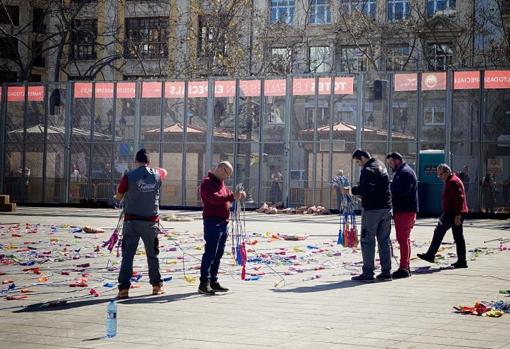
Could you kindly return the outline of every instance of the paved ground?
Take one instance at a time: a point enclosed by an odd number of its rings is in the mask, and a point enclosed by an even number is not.
[[[337,225],[336,217],[286,216],[270,216],[247,213],[247,228],[258,242],[250,254],[272,262],[267,266],[258,260],[249,264],[248,273],[261,279],[241,282],[238,266],[232,265],[230,256],[225,256],[221,281],[232,289],[228,294],[210,297],[196,295],[196,285],[183,280],[182,254],[174,247],[177,241],[186,251],[184,268],[190,278],[196,275],[201,242],[201,220],[198,212],[176,212],[197,218],[190,222],[165,222],[164,227],[171,228],[162,239],[162,275],[174,277],[166,285],[167,295],[147,296],[150,289],[145,276],[131,292],[132,299],[119,302],[118,319],[119,335],[112,339],[104,339],[106,301],[114,295],[114,290],[102,285],[115,281],[116,271],[109,272],[105,269],[108,259],[116,263],[118,259],[102,250],[94,252],[95,247],[108,237],[117,220],[118,211],[96,209],[19,208],[16,214],[0,214],[0,254],[6,259],[18,256],[17,264],[0,265],[0,281],[11,279],[17,286],[36,291],[23,300],[0,300],[0,348],[7,348],[231,348],[393,348],[510,348],[510,314],[493,318],[460,315],[452,312],[452,306],[459,304],[471,305],[478,300],[510,299],[498,294],[498,289],[510,289],[510,251],[498,251],[498,242],[483,243],[487,239],[510,238],[510,224],[506,221],[467,221],[465,232],[468,249],[480,251],[470,253],[469,269],[438,271],[437,264],[427,273],[414,274],[410,279],[362,285],[349,281],[351,274],[358,271],[361,254],[336,246]],[[427,247],[436,220],[419,220],[413,234],[415,245],[413,256]],[[107,233],[97,236],[72,232],[64,225],[90,225],[107,228]],[[40,261],[45,252],[50,261],[40,265],[41,275],[21,271],[38,265],[20,267],[19,263],[37,257]],[[270,237],[276,233],[310,234],[305,241],[281,241]],[[87,272],[88,287],[83,289],[70,288],[67,283]],[[441,264],[455,262],[453,246],[446,243]],[[146,269],[143,253],[136,257],[135,269],[143,273]],[[48,307],[43,302],[69,298],[67,306]],[[102,294],[97,298],[85,296],[92,287]],[[424,262],[412,260],[413,268],[428,266]],[[17,231],[9,223],[23,223]],[[24,223],[40,224],[26,229]],[[71,271],[70,275],[60,275],[63,270]],[[449,232],[445,241],[453,241]],[[90,267],[76,267],[89,262]],[[0,285],[5,290],[9,284]]]

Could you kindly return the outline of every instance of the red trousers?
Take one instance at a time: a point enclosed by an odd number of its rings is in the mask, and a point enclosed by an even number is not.
[[[405,269],[409,269],[410,265],[411,248],[410,237],[411,230],[413,229],[416,219],[416,212],[394,212],[393,216],[396,233],[396,237],[400,247],[400,268]]]

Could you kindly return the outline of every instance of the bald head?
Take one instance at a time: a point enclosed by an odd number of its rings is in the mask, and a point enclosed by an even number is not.
[[[221,180],[225,180],[230,177],[233,173],[233,168],[230,162],[226,161],[221,161],[217,166],[214,171],[214,175]]]

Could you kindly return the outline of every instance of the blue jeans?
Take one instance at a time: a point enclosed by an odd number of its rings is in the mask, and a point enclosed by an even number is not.
[[[204,225],[204,230],[205,250],[202,258],[201,269],[201,275],[200,279],[201,283],[212,282],[217,282],[217,276],[220,264],[220,261],[224,253],[225,246],[228,235],[227,228],[228,223],[219,218],[206,218],[203,223]]]
[[[362,215],[361,238],[361,247],[363,262],[363,274],[373,276],[375,267],[374,263],[375,255],[375,243],[377,238],[377,241],[382,272],[382,273],[388,275],[391,271],[391,243],[390,239],[391,225],[391,209],[377,209],[375,210],[363,210]]]

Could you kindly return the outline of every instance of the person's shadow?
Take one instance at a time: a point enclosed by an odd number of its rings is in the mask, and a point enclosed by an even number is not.
[[[362,286],[368,286],[377,282],[361,282],[349,280],[341,280],[343,281],[325,283],[312,286],[304,286],[293,288],[278,288],[272,289],[273,292],[280,293],[307,293],[327,291],[337,289],[342,289],[355,287]]]
[[[109,302],[112,298],[94,298],[96,299],[75,300],[77,301],[70,300],[65,302],[53,301],[49,301],[32,304],[17,310],[13,311],[13,313],[22,313],[41,312],[65,310],[100,304]],[[120,304],[139,304],[162,303],[174,302],[177,301],[200,296],[197,292],[189,292],[187,293],[162,295],[158,296],[146,295],[135,296],[124,300],[116,300]]]

